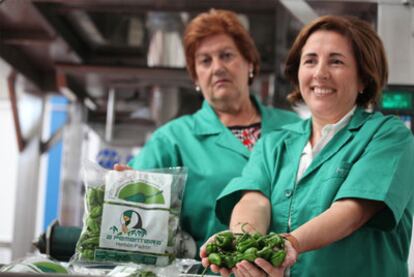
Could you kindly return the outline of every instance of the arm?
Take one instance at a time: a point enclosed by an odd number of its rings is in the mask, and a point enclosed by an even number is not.
[[[284,276],[284,272],[287,267],[292,266],[295,262],[299,253],[321,248],[345,237],[351,234],[366,223],[378,212],[386,205],[382,202],[357,199],[345,199],[334,202],[330,208],[320,215],[309,221],[295,230],[291,233],[298,241],[298,249],[293,248],[289,241],[286,242],[287,255],[281,268],[276,268],[266,261],[262,259],[256,259],[255,264],[265,272],[268,276],[275,277]],[[261,272],[256,269],[253,265],[246,262],[241,262],[237,267],[238,276],[260,276]]]
[[[291,233],[298,240],[299,246],[299,253],[321,248],[345,237],[351,234],[362,226],[386,205],[382,202],[358,199],[344,199],[334,202],[330,208],[323,213],[299,227]]]
[[[247,232],[253,231],[257,231],[263,234],[267,232],[270,222],[271,211],[271,207],[269,199],[260,192],[254,191],[246,191],[240,200],[235,206],[232,213],[230,223],[230,230],[237,233],[242,232],[241,228],[243,223],[248,223],[244,228]]]

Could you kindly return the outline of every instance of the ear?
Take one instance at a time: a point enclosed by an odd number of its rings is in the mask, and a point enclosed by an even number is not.
[[[365,85],[361,80],[359,80],[357,88],[358,90],[357,91],[359,92],[364,90],[366,86]]]
[[[250,72],[254,71],[254,67],[253,63],[249,63],[248,65],[249,71]]]

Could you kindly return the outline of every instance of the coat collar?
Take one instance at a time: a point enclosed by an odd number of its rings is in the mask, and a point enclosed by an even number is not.
[[[371,114],[373,113],[365,111],[362,107],[357,107],[354,114],[351,119],[349,123],[344,129],[351,131],[358,129],[373,115]],[[307,120],[300,121],[290,124],[285,125],[281,128],[298,134],[304,134],[309,133],[310,135],[311,123],[311,119],[307,119]]]
[[[216,144],[221,147],[237,152],[246,157],[250,157],[250,152],[231,132],[226,126],[224,126],[213,109],[206,100],[204,100],[201,109],[194,114],[194,118],[193,133],[198,136],[216,136]],[[279,120],[272,118],[272,114],[253,96],[250,97],[258,108],[262,118],[262,133],[267,132],[268,129],[274,130],[280,128],[281,123],[272,124],[273,121]]]
[[[300,180],[303,180],[326,161],[341,149],[354,135],[355,131],[359,130],[364,123],[372,116],[372,113],[367,112],[362,108],[357,108],[348,125],[336,134],[332,139],[315,158]],[[308,141],[311,133],[311,118],[305,121],[287,125],[284,128],[300,136],[289,136],[285,143],[288,153],[293,164],[295,164],[297,169],[301,155],[299,155]]]
[[[220,133],[227,129],[222,123],[213,109],[205,99],[200,110],[194,114],[194,120],[193,133],[196,135],[211,135]],[[251,99],[260,112],[262,120],[262,132],[263,134],[271,131],[280,129],[285,123],[273,112],[271,112],[269,108],[265,107],[255,96],[251,96]]]

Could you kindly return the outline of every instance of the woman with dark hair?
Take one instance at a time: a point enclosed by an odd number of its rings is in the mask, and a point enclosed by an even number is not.
[[[156,130],[140,152],[128,165],[135,169],[145,169],[183,166],[188,168],[188,177],[184,194],[181,218],[182,228],[194,238],[198,247],[214,233],[227,228],[216,219],[214,211],[215,201],[222,189],[232,178],[239,176],[250,155],[250,151],[262,135],[281,128],[282,124],[291,123],[298,120],[297,116],[293,113],[264,106],[250,95],[249,87],[259,70],[259,55],[251,37],[233,12],[221,10],[212,10],[196,16],[188,25],[184,35],[184,44],[188,71],[195,84],[196,90],[201,92],[205,100],[200,110],[193,114],[184,116],[174,120]]]
[[[408,276],[407,262],[412,230],[413,207],[414,153],[414,140],[411,133],[398,118],[371,111],[380,97],[388,73],[385,52],[381,40],[369,24],[353,17],[323,16],[304,27],[297,37],[288,55],[285,74],[295,88],[289,99],[295,103],[304,102],[311,111],[311,118],[306,121],[287,125],[262,139],[256,146],[248,163],[242,172],[242,176],[231,181],[218,198],[216,211],[223,224],[229,223],[231,231],[240,232],[240,222],[249,224],[250,229],[265,233],[269,231],[280,233],[284,236],[287,253],[286,259],[279,269],[259,257],[252,263],[245,261],[239,262],[232,270],[237,277],[256,276],[282,276],[288,267],[290,276]],[[226,276],[230,274],[229,270],[212,266],[212,270]],[[205,266],[209,265],[204,246],[200,253]]]

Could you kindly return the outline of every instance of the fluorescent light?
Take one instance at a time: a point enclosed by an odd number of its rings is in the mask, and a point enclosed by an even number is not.
[[[68,98],[71,102],[75,102],[77,100],[77,96],[76,95],[73,91],[66,87],[61,87],[60,90],[63,95]]]
[[[97,110],[97,105],[88,97],[87,96],[84,100],[84,104],[85,104],[88,109],[89,107],[89,109],[94,111]]]

